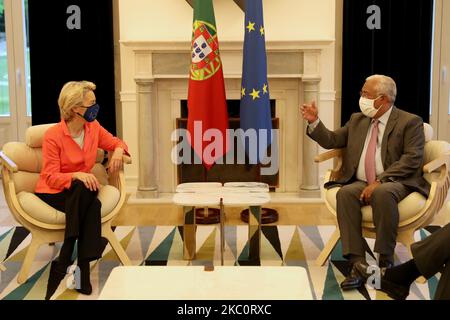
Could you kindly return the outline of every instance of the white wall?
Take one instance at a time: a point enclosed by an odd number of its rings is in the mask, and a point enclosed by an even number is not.
[[[192,9],[185,0],[119,0],[119,12],[121,25],[120,36],[122,40],[185,41],[191,39],[191,27],[193,16]],[[263,0],[264,16],[267,40],[302,40],[335,39],[335,0]],[[244,28],[244,14],[232,0],[214,0],[215,13],[218,30],[219,40],[242,40]]]
[[[331,129],[339,123],[340,93],[340,81],[336,81],[340,74],[341,64],[340,60],[341,38],[336,36],[336,32],[342,32],[339,26],[342,21],[342,0],[263,0],[264,8],[264,16],[267,41],[289,41],[338,40],[325,49],[322,54],[321,67],[321,86],[320,115],[323,122]],[[185,0],[118,0],[118,14],[120,21],[120,41],[180,41],[187,42],[191,40],[191,28],[193,16],[192,9]],[[121,85],[121,89],[118,120],[120,122],[119,127],[123,128],[122,135],[134,155],[133,164],[126,167],[126,176],[129,185],[136,185],[138,174],[137,142],[138,138],[137,125],[136,86],[134,80],[134,54],[121,46],[120,59]],[[220,42],[229,41],[243,41],[244,31],[244,15],[240,8],[231,0],[214,0],[215,14]],[[331,164],[320,165],[321,176]]]

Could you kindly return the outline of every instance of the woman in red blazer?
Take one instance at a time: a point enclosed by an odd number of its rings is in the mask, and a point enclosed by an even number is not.
[[[76,289],[83,294],[91,294],[92,288],[90,281],[90,267],[89,262],[100,258],[102,254],[101,227],[101,204],[97,197],[98,191],[101,186],[98,180],[91,172],[96,160],[98,148],[114,152],[110,161],[108,170],[111,175],[115,173],[122,167],[122,157],[124,153],[128,154],[127,145],[103,128],[96,119],[99,109],[94,92],[96,85],[91,82],[83,81],[81,82],[70,82],[64,85],[61,91],[58,102],[61,116],[61,122],[51,128],[46,132],[43,143],[43,167],[35,191],[37,196],[50,205],[60,211],[65,212],[66,220],[65,239],[60,252],[59,259],[52,263],[46,299],[51,297],[66,273],[67,268],[72,264],[72,256],[76,239],[78,242],[77,249],[79,271],[81,276],[81,288]]]

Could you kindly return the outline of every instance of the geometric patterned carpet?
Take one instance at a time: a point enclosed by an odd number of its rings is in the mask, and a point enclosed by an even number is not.
[[[349,263],[342,258],[340,243],[336,246],[328,263],[324,267],[315,266],[315,260],[334,230],[334,226],[262,226],[261,259],[257,264],[263,266],[301,266],[307,269],[313,299],[334,300],[388,300],[387,295],[368,286],[359,290],[342,291],[339,285],[349,271]],[[220,236],[218,226],[197,226],[197,259],[191,262],[183,261],[182,227],[167,226],[139,227],[116,227],[115,232],[134,265],[160,266],[165,265],[220,265]],[[15,300],[43,300],[45,296],[51,261],[57,258],[61,243],[51,246],[42,246],[32,266],[29,279],[24,285],[18,285],[16,279],[30,241],[30,234],[23,227],[0,227],[0,261],[4,261],[7,270],[0,273],[0,299]],[[107,245],[101,259],[91,263],[91,281],[94,292],[89,296],[79,294],[74,290],[66,289],[65,279],[51,298],[56,300],[69,299],[97,299],[112,269],[121,264],[109,245]],[[229,266],[248,265],[247,226],[225,226],[225,247],[224,264]],[[426,284],[412,284],[409,300],[428,300],[433,298],[439,276],[431,278]],[[396,250],[396,264],[409,260],[410,258],[405,247],[398,243]],[[439,227],[429,227],[415,233],[416,240],[421,240]],[[373,257],[367,255],[369,264],[374,263]],[[373,249],[373,240],[368,239],[369,246]]]

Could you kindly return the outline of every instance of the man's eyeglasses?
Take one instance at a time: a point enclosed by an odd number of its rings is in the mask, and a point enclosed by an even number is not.
[[[367,98],[373,98],[376,96],[371,96],[368,92],[364,91],[361,90],[360,93],[360,97]],[[382,95],[377,96],[379,97]]]

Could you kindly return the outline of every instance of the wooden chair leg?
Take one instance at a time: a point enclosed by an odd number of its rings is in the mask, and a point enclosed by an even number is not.
[[[33,236],[30,244],[28,248],[21,268],[17,278],[17,283],[22,284],[26,282],[28,278],[29,272],[33,262],[38,250],[42,243],[38,240],[34,238],[37,238]]]
[[[108,241],[118,257],[122,264],[122,265],[126,266],[130,266],[132,265],[130,260],[124,249],[116,237],[114,233],[111,228],[110,223],[106,223],[102,228],[103,230],[102,234]]]
[[[321,266],[323,266],[327,260],[330,255],[332,251],[335,247],[337,243],[340,238],[340,232],[338,227],[337,226],[334,232],[322,251],[316,260],[316,265]]]

